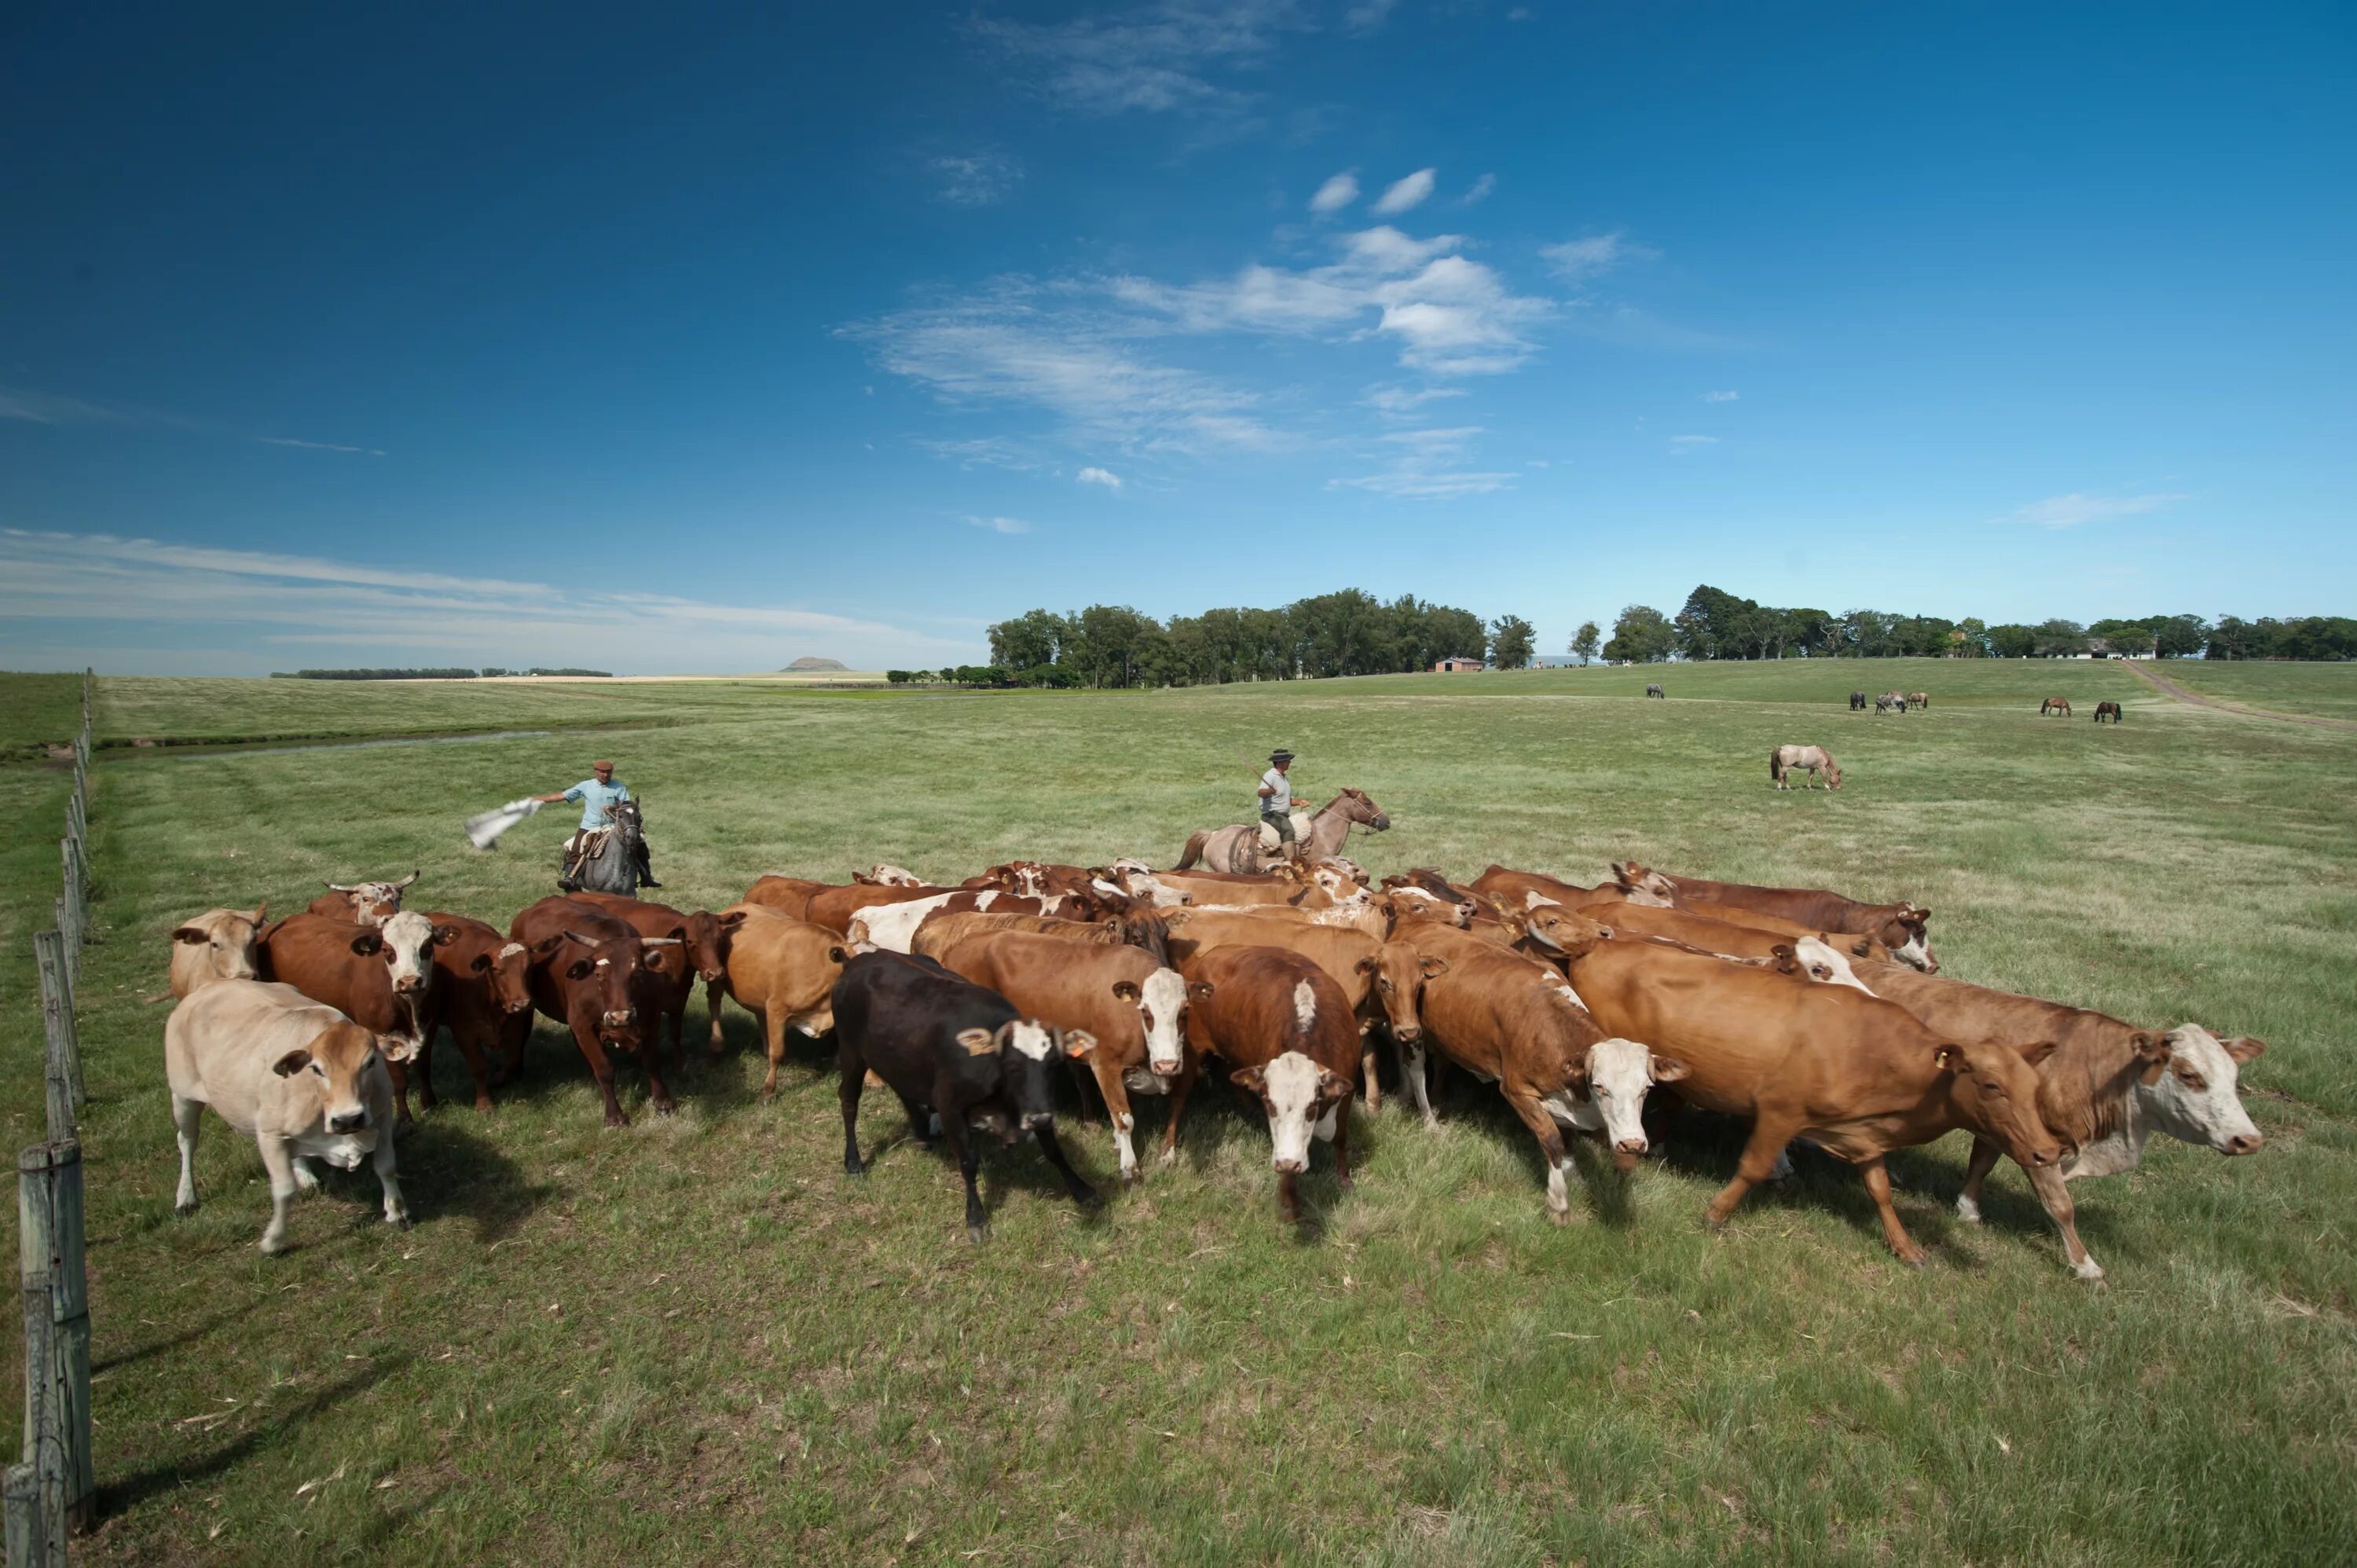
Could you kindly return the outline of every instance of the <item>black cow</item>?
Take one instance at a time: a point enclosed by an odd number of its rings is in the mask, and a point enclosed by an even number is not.
[[[1865,711],[1868,704],[1868,694],[1862,691],[1854,691],[1849,696],[1849,706],[1852,711]]]
[[[879,950],[855,955],[845,965],[832,995],[839,1048],[840,1096],[845,1134],[845,1169],[853,1176],[864,1174],[856,1124],[866,1075],[870,1069],[900,1098],[920,1144],[931,1147],[930,1119],[936,1115],[958,1158],[964,1187],[968,1236],[977,1242],[987,1237],[988,1220],[975,1185],[978,1163],[971,1129],[987,1126],[1011,1145],[1024,1130],[1031,1132],[1078,1206],[1093,1208],[1102,1199],[1068,1163],[1053,1129],[1053,1069],[1094,1048],[1093,1037],[1027,1019],[999,993],[964,981],[931,959]]]

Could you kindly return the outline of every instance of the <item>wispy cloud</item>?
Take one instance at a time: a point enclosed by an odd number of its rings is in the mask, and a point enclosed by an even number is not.
[[[1739,391],[1730,390],[1709,391],[1702,394],[1702,401],[1707,403],[1725,403],[1739,401],[1740,395]]]
[[[1427,167],[1416,171],[1392,184],[1372,208],[1378,216],[1394,216],[1410,210],[1420,204],[1431,195],[1436,184],[1437,169]]]
[[[1511,483],[1515,476],[1507,472],[1472,470],[1459,467],[1474,438],[1483,433],[1479,425],[1397,431],[1383,436],[1384,460],[1377,472],[1329,480],[1329,488],[1354,488],[1402,500],[1447,500],[1499,490]]]
[[[1485,173],[1480,177],[1459,199],[1459,206],[1471,206],[1482,201],[1495,191],[1497,181],[1493,173]]]
[[[1630,262],[1654,259],[1660,252],[1628,241],[1620,231],[1542,247],[1541,254],[1555,273],[1571,283],[1582,284],[1607,274]]]
[[[1434,401],[1466,396],[1465,389],[1450,387],[1430,387],[1414,390],[1395,385],[1380,385],[1370,388],[1361,402],[1387,417],[1403,418],[1411,416],[1425,404]]]
[[[2011,514],[2013,520],[2052,529],[2065,528],[2151,512],[2190,498],[2181,493],[2108,497],[2074,492],[2045,499],[2024,505]]]
[[[1239,113],[1252,96],[1214,78],[1266,66],[1283,37],[1310,25],[1294,0],[1162,0],[1116,14],[1039,24],[1003,18],[978,18],[967,24],[968,34],[984,47],[1024,70],[1032,88],[1051,102],[1075,113],[1103,116],[1132,113]]]
[[[1719,444],[1719,437],[1700,434],[1684,434],[1674,435],[1669,438],[1669,444],[1674,453],[1684,453]]]
[[[0,417],[48,425],[130,423],[142,418],[138,412],[115,409],[82,400],[20,389],[0,388]]]
[[[11,586],[0,599],[0,637],[13,641],[15,624],[84,620],[135,628],[205,626],[209,647],[228,643],[258,655],[264,642],[373,649],[383,656],[365,662],[401,663],[406,653],[427,650],[500,663],[538,662],[619,669],[769,669],[786,662],[780,639],[823,639],[826,651],[875,667],[903,651],[968,649],[973,640],[941,638],[857,617],[790,607],[728,605],[655,594],[585,591],[531,582],[414,571],[358,563],[113,536],[0,529],[0,571]]]
[[[306,450],[327,451],[345,454],[383,456],[387,454],[382,449],[339,444],[317,442],[281,437],[264,436],[255,438],[262,444]]]
[[[1082,468],[1077,476],[1078,483],[1098,485],[1111,489],[1119,490],[1124,482],[1120,476],[1103,467],[1092,466]]]
[[[1345,11],[1345,24],[1351,31],[1363,32],[1378,29],[1385,23],[1398,4],[1398,0],[1358,0]]]
[[[1023,520],[1002,516],[979,516],[968,514],[963,518],[965,522],[973,527],[1002,534],[1021,534],[1032,532],[1032,524]]]
[[[997,150],[986,149],[970,153],[937,156],[927,166],[936,183],[936,198],[946,205],[974,209],[1005,201],[1023,178],[1024,169],[1013,157]]]
[[[1311,211],[1318,216],[1328,216],[1341,209],[1356,200],[1360,193],[1360,186],[1353,173],[1344,172],[1329,177],[1312,197],[1308,204]]]

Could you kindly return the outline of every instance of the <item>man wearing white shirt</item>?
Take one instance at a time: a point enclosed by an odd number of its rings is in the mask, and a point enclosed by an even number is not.
[[[1275,832],[1280,841],[1281,853],[1288,859],[1298,859],[1299,848],[1290,816],[1291,808],[1309,804],[1291,795],[1287,773],[1295,754],[1281,748],[1270,754],[1271,768],[1265,773],[1257,788],[1260,819]]]

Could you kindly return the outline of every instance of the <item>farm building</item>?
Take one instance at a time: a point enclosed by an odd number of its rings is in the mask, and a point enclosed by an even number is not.
[[[1440,659],[1432,668],[1432,672],[1455,672],[1481,670],[1485,667],[1482,660],[1452,656]]]

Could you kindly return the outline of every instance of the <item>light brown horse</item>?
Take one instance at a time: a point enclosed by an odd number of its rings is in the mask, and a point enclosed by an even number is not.
[[[1782,745],[1770,749],[1770,777],[1779,789],[1789,789],[1788,771],[1804,769],[1812,773],[1812,788],[1822,779],[1829,790],[1839,789],[1842,774],[1834,758],[1821,746],[1813,745]]]
[[[1905,694],[1905,702],[1909,707],[1928,711],[1929,701],[1928,693],[1917,692]]]
[[[1175,870],[1185,871],[1200,863],[1213,872],[1254,874],[1269,872],[1283,862],[1283,855],[1262,848],[1259,824],[1241,824],[1219,829],[1200,831],[1189,837]],[[1389,817],[1361,789],[1347,788],[1309,818],[1308,830],[1300,845],[1302,858],[1311,863],[1338,854],[1354,824],[1374,832],[1388,830]]]
[[[2072,707],[2068,699],[2061,696],[2050,696],[2041,702],[2040,715],[2045,717],[2050,714],[2057,714],[2067,718],[2072,715]]]

